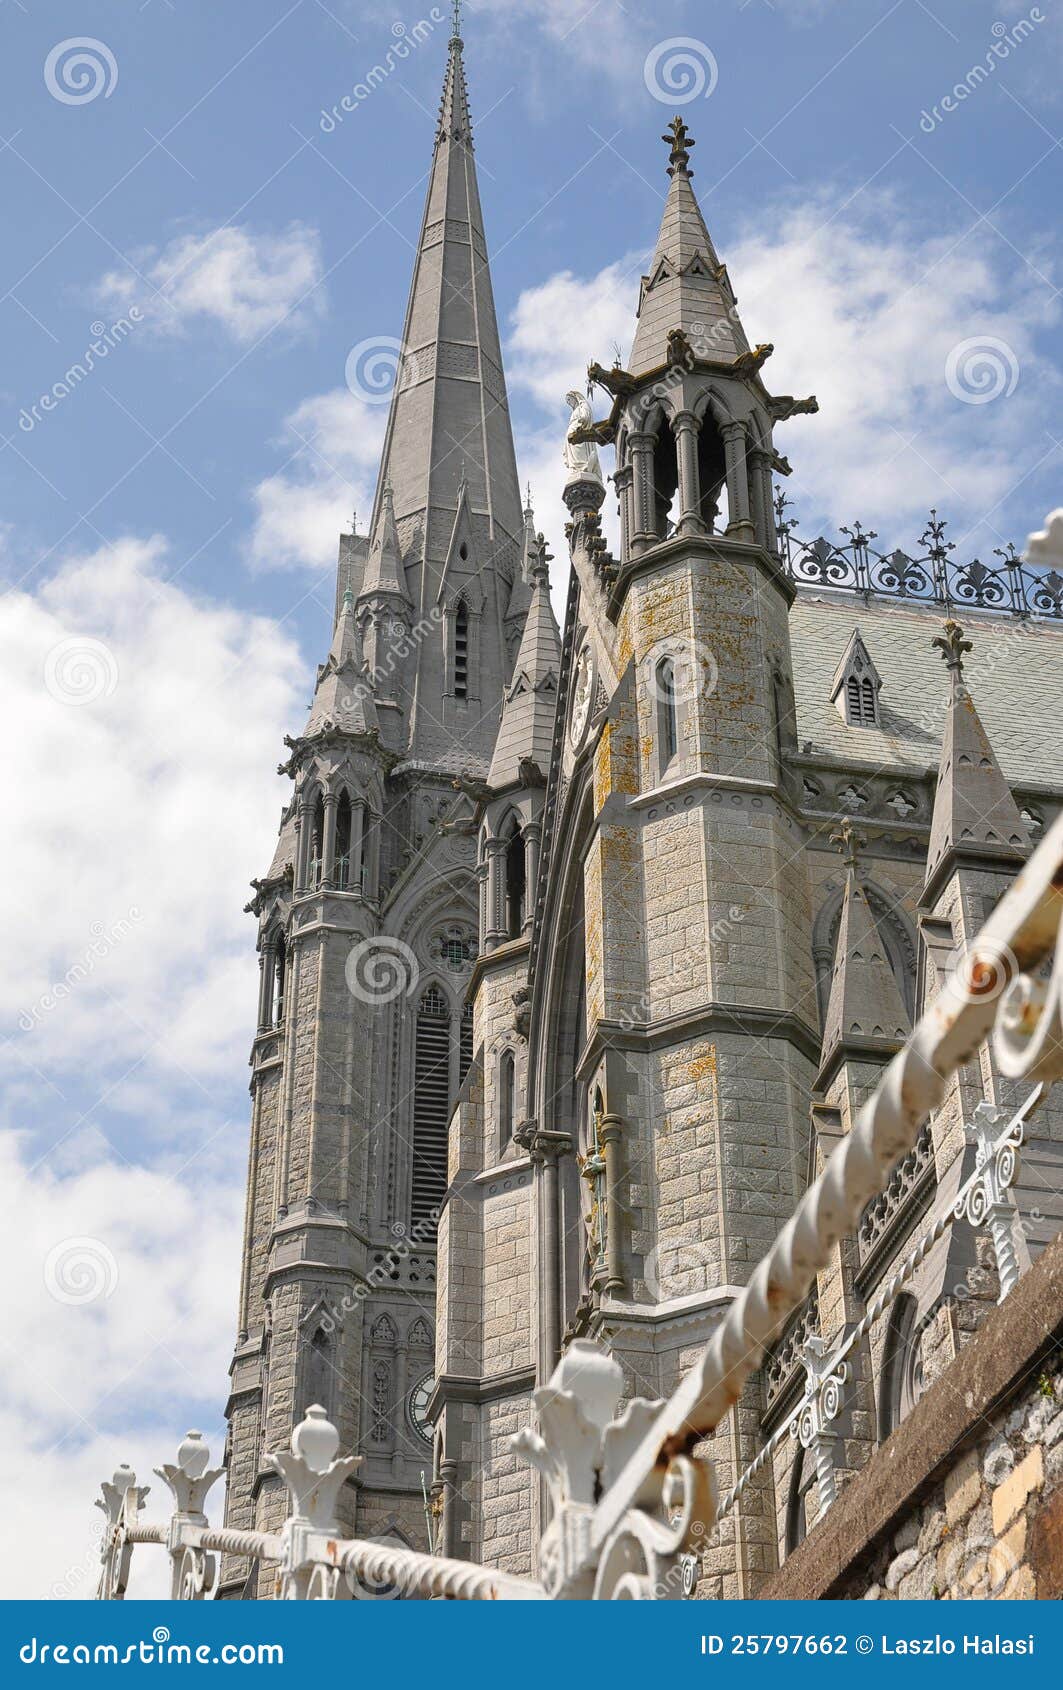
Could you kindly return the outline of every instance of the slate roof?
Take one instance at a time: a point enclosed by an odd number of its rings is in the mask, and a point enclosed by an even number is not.
[[[919,772],[939,765],[950,689],[949,678],[931,641],[942,629],[940,608],[801,591],[789,615],[799,745],[852,764]],[[1002,770],[1009,783],[1063,791],[1063,627],[956,611],[973,648],[964,663],[964,677]],[[830,700],[831,680],[857,625],[883,682],[879,700],[882,728],[847,727]]]

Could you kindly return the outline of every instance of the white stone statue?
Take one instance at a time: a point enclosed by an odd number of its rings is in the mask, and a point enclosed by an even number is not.
[[[564,456],[568,482],[589,479],[604,483],[597,447],[590,441],[573,441],[573,432],[591,425],[594,420],[589,400],[576,390],[570,390],[566,395],[566,402],[571,409],[571,416],[566,434]]]

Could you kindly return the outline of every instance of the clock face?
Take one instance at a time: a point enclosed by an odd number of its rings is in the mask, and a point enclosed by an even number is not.
[[[413,1387],[407,1397],[407,1414],[410,1425],[419,1438],[430,1445],[433,1435],[433,1427],[427,1416],[427,1409],[435,1382],[432,1373],[426,1373]]]
[[[573,678],[573,691],[569,731],[571,744],[577,751],[582,744],[590,717],[595,681],[595,668],[593,652],[589,644],[585,644],[578,655]]]

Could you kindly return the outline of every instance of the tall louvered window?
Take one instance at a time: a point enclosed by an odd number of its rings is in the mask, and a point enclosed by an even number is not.
[[[506,1051],[500,1059],[499,1077],[500,1150],[504,1152],[511,1141],[515,1125],[516,1105],[516,1070],[515,1057],[511,1051]]]
[[[866,727],[878,725],[877,700],[874,683],[869,676],[859,677],[851,674],[846,684],[846,719],[849,725]]]
[[[459,1040],[459,1085],[463,1082],[471,1064],[473,1055],[473,1005],[468,1001],[463,1007],[461,1016]]]
[[[462,600],[458,606],[455,618],[454,631],[454,659],[453,690],[456,697],[463,699],[468,696],[469,621],[467,606]]]
[[[437,986],[426,991],[420,1002],[417,1014],[416,1033],[412,1180],[411,1187],[411,1220],[414,1225],[429,1218],[438,1207],[446,1187],[447,1167],[447,1142],[450,1105],[450,1060],[451,1020],[447,1000]]]

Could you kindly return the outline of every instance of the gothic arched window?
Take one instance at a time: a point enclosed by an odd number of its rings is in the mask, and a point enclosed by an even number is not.
[[[463,599],[457,607],[454,623],[453,668],[453,692],[455,697],[463,699],[468,697],[469,661],[469,615],[467,607]]]
[[[658,734],[660,750],[660,769],[662,774],[676,755],[678,748],[678,730],[675,665],[671,656],[660,659],[656,669],[656,690],[658,705]]]
[[[337,807],[334,878],[336,887],[340,890],[347,890],[351,887],[352,876],[351,872],[352,808],[350,796],[346,790],[340,796]]]
[[[308,1344],[304,1360],[303,1395],[302,1412],[314,1405],[322,1407],[330,1419],[333,1411],[335,1370],[332,1357],[330,1338],[319,1325],[314,1332]]]
[[[272,1001],[271,1025],[278,1027],[283,1023],[285,1015],[286,962],[286,947],[283,933],[277,933]]]
[[[423,994],[417,1011],[415,1037],[412,1179],[411,1184],[411,1219],[414,1224],[429,1221],[437,1211],[446,1187],[447,1169],[447,1144],[450,1104],[451,1015],[447,999],[439,987],[433,985]]]
[[[507,844],[505,856],[505,930],[508,938],[515,939],[521,935],[524,914],[525,878],[525,861],[523,836],[514,818]]]
[[[862,678],[851,674],[846,685],[846,720],[848,725],[868,727],[877,725],[878,717],[876,692],[872,680],[866,676]]]
[[[515,1057],[512,1051],[507,1050],[503,1053],[499,1066],[499,1137],[500,1149],[503,1153],[511,1142],[516,1122],[516,1066]]]
[[[312,889],[320,886],[322,876],[324,829],[324,805],[322,796],[319,792],[313,809],[312,818],[309,872],[309,884]]]

